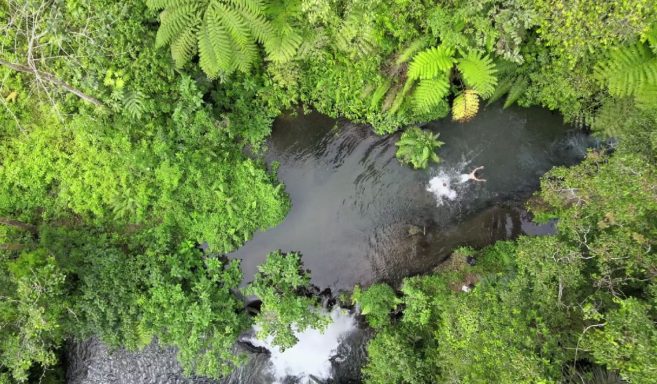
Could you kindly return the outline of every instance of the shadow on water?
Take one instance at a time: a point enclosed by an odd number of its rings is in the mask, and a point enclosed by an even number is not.
[[[512,108],[504,111],[500,106],[491,106],[466,125],[444,120],[430,124],[428,128],[438,133],[445,144],[439,151],[442,162],[426,170],[413,170],[400,164],[394,157],[399,134],[382,137],[375,135],[368,127],[331,119],[316,113],[298,116],[283,116],[277,120],[268,144],[267,160],[280,162],[279,176],[292,200],[292,208],[284,222],[275,228],[259,233],[229,257],[241,259],[246,280],[252,277],[269,252],[276,250],[302,252],[304,265],[311,271],[314,285],[338,290],[382,280],[397,283],[405,276],[429,271],[444,259],[453,248],[462,245],[480,247],[501,239],[513,238],[523,233],[539,234],[551,232],[551,226],[537,226],[531,223],[527,214],[517,206],[538,187],[540,176],[555,165],[573,164],[584,156],[589,138],[563,125],[560,117],[545,110]],[[456,199],[439,202],[426,187],[434,176],[448,177],[456,193]],[[487,182],[459,182],[459,176],[480,165],[486,166],[481,175]]]
[[[285,184],[292,201],[292,208],[284,222],[275,228],[258,234],[229,257],[241,259],[246,280],[251,278],[268,253],[277,249],[302,252],[304,265],[311,270],[314,285],[335,291],[382,280],[396,284],[405,276],[429,272],[457,246],[466,245],[482,247],[500,239],[514,238],[522,234],[541,235],[552,233],[552,224],[539,226],[532,223],[527,213],[518,207],[539,186],[539,177],[553,166],[573,164],[583,158],[591,139],[564,126],[558,116],[545,110],[512,108],[505,110],[493,105],[468,124],[456,124],[447,120],[431,123],[428,128],[438,133],[445,146],[438,151],[443,161],[427,170],[416,171],[401,165],[395,158],[395,143],[400,134],[381,137],[374,135],[368,127],[330,119],[314,112],[304,116],[282,116],[275,124],[266,155],[267,162],[280,162],[279,177]],[[184,377],[175,359],[175,351],[151,345],[138,354],[120,350],[111,354],[96,339],[81,343],[70,343],[68,354],[68,380],[72,383],[213,383],[208,379]],[[358,383],[369,331],[355,328],[338,336],[343,340],[331,358],[333,383]],[[252,353],[247,365],[235,371],[223,384],[269,384],[276,381],[270,353]],[[455,198],[440,198],[426,188],[432,179],[454,191]],[[482,164],[485,168],[479,176],[488,182],[461,181],[461,175]],[[317,382],[311,374],[304,379],[284,378],[283,383]]]

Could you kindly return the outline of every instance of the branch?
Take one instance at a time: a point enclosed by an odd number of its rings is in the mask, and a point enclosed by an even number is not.
[[[97,106],[103,107],[104,105],[101,101],[91,96],[87,95],[78,89],[59,79],[56,76],[46,72],[39,71],[23,65],[8,62],[0,58],[0,65],[3,65],[15,71],[29,73],[39,78],[41,78],[51,83],[61,87],[88,102]]]
[[[10,226],[24,230],[29,232],[35,236],[37,235],[37,227],[34,225],[5,217],[0,217],[0,224]]]

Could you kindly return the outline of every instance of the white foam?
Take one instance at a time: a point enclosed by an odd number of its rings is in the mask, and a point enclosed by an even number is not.
[[[314,329],[309,329],[295,334],[299,341],[296,345],[283,351],[271,344],[272,339],[268,338],[264,341],[255,339],[251,340],[253,345],[267,348],[271,352],[270,361],[272,365],[272,372],[276,379],[276,383],[282,383],[286,376],[292,376],[303,379],[307,379],[311,376],[320,379],[328,379],[331,375],[331,365],[330,358],[336,354],[336,350],[343,339],[352,331],[356,329],[356,322],[353,316],[340,308],[336,308],[330,314],[332,320],[323,333]]]
[[[457,192],[452,188],[451,183],[451,177],[445,173],[441,172],[440,174],[430,179],[429,183],[427,187],[427,191],[431,192],[435,196],[438,206],[442,205],[447,200],[455,200],[457,197]]]

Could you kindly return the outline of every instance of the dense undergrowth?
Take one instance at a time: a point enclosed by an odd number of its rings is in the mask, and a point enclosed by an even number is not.
[[[295,343],[289,323],[320,327],[327,320],[303,309],[314,303],[298,256],[272,255],[247,291],[263,298],[263,311],[254,319],[248,316],[237,288],[242,278],[238,264],[219,257],[244,243],[255,232],[281,222],[290,206],[283,187],[259,157],[274,118],[284,110],[300,104],[327,114],[370,124],[377,133],[385,134],[443,117],[466,122],[488,103],[503,97],[505,105],[537,105],[561,112],[565,120],[617,139],[614,148],[592,152],[578,167],[553,169],[545,178],[531,208],[539,218],[559,217],[559,234],[553,237],[520,239],[478,251],[460,249],[443,269],[430,275],[405,279],[400,293],[379,284],[353,295],[377,333],[368,348],[370,360],[364,371],[368,383],[584,382],[602,377],[650,384],[657,375],[657,262],[654,249],[657,232],[657,5],[651,0],[596,1],[534,0],[418,1],[342,0],[149,0],[145,1],[7,0],[0,2],[0,342],[0,382],[62,381],[58,355],[66,339],[97,336],[112,347],[141,348],[154,338],[179,350],[178,357],[187,373],[220,378],[242,360],[230,350],[239,333],[258,322],[285,347]],[[418,166],[426,165],[438,143],[410,145],[421,132],[410,130],[400,157]],[[479,261],[473,268],[461,261],[468,255]],[[475,286],[468,294],[460,290],[463,284]],[[401,310],[394,322],[388,314]]]

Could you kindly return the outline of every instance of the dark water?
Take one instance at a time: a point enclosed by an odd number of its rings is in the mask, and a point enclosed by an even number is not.
[[[382,137],[374,135],[368,127],[330,119],[316,113],[303,116],[283,116],[276,122],[266,155],[268,162],[280,162],[279,177],[285,184],[293,205],[287,219],[276,228],[260,233],[229,257],[241,259],[246,280],[251,278],[268,253],[277,249],[302,252],[305,266],[311,270],[313,282],[321,288],[350,289],[356,284],[368,284],[375,281],[399,282],[404,276],[428,272],[441,262],[455,247],[462,245],[481,247],[500,239],[514,238],[521,234],[541,235],[552,232],[552,225],[538,226],[533,224],[521,204],[538,186],[540,176],[555,165],[575,163],[584,156],[589,139],[563,125],[560,117],[545,110],[512,108],[507,111],[493,105],[468,124],[456,124],[446,120],[429,125],[446,144],[438,152],[443,161],[427,170],[415,171],[399,164],[394,157],[397,135]],[[203,378],[185,378],[175,360],[175,352],[151,346],[139,353],[120,351],[111,354],[97,341],[71,344],[68,354],[68,380],[75,384],[128,383],[211,383]],[[334,383],[357,382],[367,333],[361,330],[350,334],[339,349]],[[236,372],[223,383],[268,384],[272,382],[266,355],[254,355],[247,366]],[[435,196],[426,189],[430,180],[437,175],[451,176],[458,197],[439,206]],[[486,166],[480,177],[489,180],[483,183],[453,181],[480,164]]]
[[[429,128],[439,133],[445,144],[438,152],[443,162],[426,170],[413,170],[400,164],[394,157],[398,134],[385,137],[376,136],[368,127],[334,120],[315,113],[304,116],[286,116],[279,119],[273,130],[266,159],[280,162],[279,177],[285,184],[293,205],[285,221],[275,228],[257,235],[229,257],[241,259],[246,280],[251,278],[268,253],[277,249],[302,252],[304,265],[311,271],[314,284],[322,288],[351,289],[354,284],[368,284],[374,281],[398,282],[402,277],[429,271],[447,256],[453,248],[460,245],[483,246],[499,239],[513,238],[522,233],[542,233],[551,231],[549,227],[537,227],[530,222],[525,212],[511,206],[527,197],[538,187],[539,177],[553,166],[574,163],[583,157],[588,140],[584,135],[570,132],[558,115],[539,109],[507,109],[491,106],[470,123],[458,124],[447,120],[431,124]],[[457,199],[438,206],[434,195],[425,189],[433,176],[443,173],[456,177],[480,165],[486,166],[481,175],[487,182],[452,183],[458,194]]]

